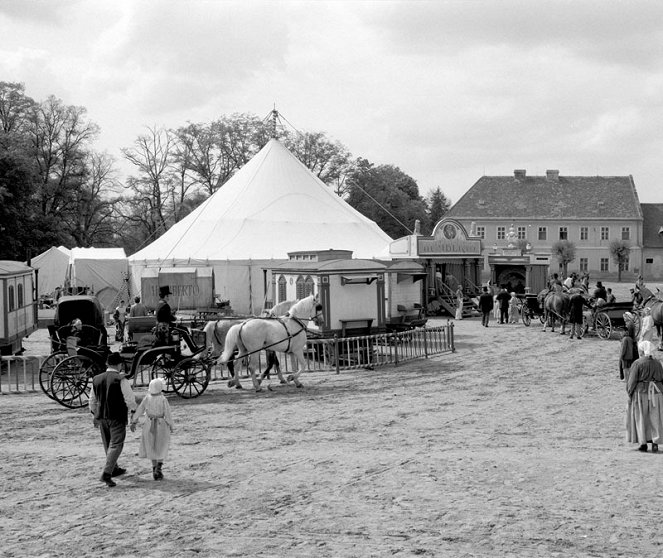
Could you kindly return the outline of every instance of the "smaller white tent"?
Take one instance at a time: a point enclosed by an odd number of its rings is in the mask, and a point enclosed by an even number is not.
[[[38,287],[38,295],[53,294],[56,287],[63,287],[69,266],[70,256],[70,250],[63,246],[53,247],[31,259],[30,266],[38,271]]]
[[[117,298],[123,290],[126,294],[128,282],[128,260],[123,248],[72,248],[71,252],[67,277],[69,284],[72,288],[89,288],[97,297],[104,308],[109,309],[117,302]]]

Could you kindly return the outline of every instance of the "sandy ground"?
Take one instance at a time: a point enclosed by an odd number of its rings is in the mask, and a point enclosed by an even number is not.
[[[216,382],[197,400],[170,399],[176,424],[164,481],[153,482],[148,461],[137,458],[138,432],[129,434],[120,464],[129,470],[111,490],[99,481],[104,458],[101,442],[87,410],[68,411],[39,393],[0,396],[0,518],[0,557],[46,556],[279,556],[343,557],[390,556],[574,556],[663,556],[663,538],[659,522],[663,476],[663,454],[641,454],[624,441],[625,386],[618,378],[619,341],[587,337],[580,341],[522,324],[482,327],[477,319],[455,322],[457,352],[403,366],[340,373],[306,373],[304,389],[273,385],[274,391],[231,390]]]

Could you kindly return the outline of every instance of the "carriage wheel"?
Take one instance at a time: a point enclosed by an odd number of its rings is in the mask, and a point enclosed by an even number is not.
[[[207,387],[211,378],[211,369],[208,363],[192,358],[186,358],[179,362],[173,371],[172,378],[172,384],[179,397],[186,398],[194,398],[202,394]]]
[[[596,317],[595,321],[596,325],[596,329],[598,336],[602,339],[609,339],[612,329],[611,321],[608,315],[603,312],[599,312]]]
[[[39,370],[39,383],[42,390],[49,398],[54,399],[53,395],[49,387],[50,377],[55,367],[66,358],[69,356],[65,351],[60,351],[52,354],[47,357],[42,364]]]
[[[175,365],[173,360],[169,355],[164,353],[159,355],[153,363],[150,370],[150,379],[160,378],[163,382],[164,388],[164,392],[169,393],[173,393],[173,384],[172,380],[174,367]]]
[[[88,405],[92,377],[100,372],[96,364],[91,358],[80,355],[76,355],[65,359],[56,366],[51,374],[49,381],[50,390],[54,399],[63,406],[69,408],[80,408]]]

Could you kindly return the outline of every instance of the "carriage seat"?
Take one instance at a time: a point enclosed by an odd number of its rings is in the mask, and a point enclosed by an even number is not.
[[[427,323],[427,319],[423,317],[423,309],[421,305],[417,303],[414,303],[409,305],[397,305],[397,309],[402,318],[401,323],[412,327],[421,327]]]

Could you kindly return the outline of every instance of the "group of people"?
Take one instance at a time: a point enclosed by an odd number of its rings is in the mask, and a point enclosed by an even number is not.
[[[125,474],[126,470],[117,464],[124,447],[127,425],[134,432],[138,423],[142,419],[142,431],[139,446],[138,456],[151,460],[153,480],[163,480],[162,466],[169,453],[170,435],[173,430],[173,420],[169,404],[163,393],[164,385],[162,380],[158,378],[151,380],[148,389],[148,393],[139,404],[129,382],[119,370],[123,360],[118,352],[111,352],[107,359],[107,367],[105,372],[94,377],[90,393],[89,408],[93,416],[94,427],[99,428],[106,457],[105,463],[100,480],[108,487],[116,486],[115,478]]]

